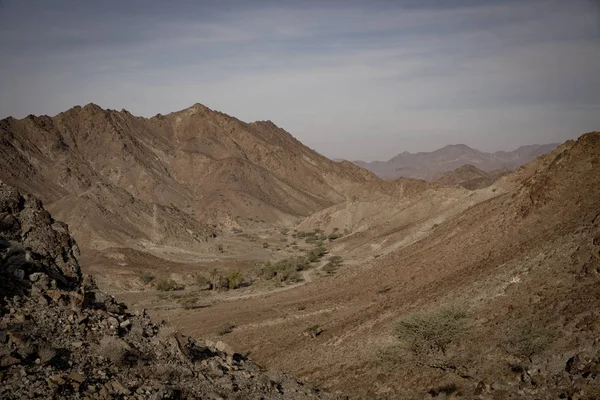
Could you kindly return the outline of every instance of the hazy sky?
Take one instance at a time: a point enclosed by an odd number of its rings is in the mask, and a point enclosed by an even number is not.
[[[429,151],[451,143],[464,143],[485,151],[515,148],[523,144],[563,141],[591,130],[600,130],[600,0],[526,0],[284,1],[181,1],[147,0],[92,1],[74,0],[0,0],[0,118],[33,114],[54,115],[73,106],[94,102],[105,108],[126,109],[137,115],[148,116],[183,109],[197,102],[247,121],[270,119],[309,146],[330,157],[368,160],[389,158],[403,151]]]

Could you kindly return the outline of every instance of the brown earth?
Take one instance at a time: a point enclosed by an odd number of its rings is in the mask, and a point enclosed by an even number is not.
[[[373,260],[373,252],[365,251],[360,259],[358,254],[337,274],[291,290],[230,302],[226,301],[192,311],[155,310],[156,314],[170,319],[187,333],[200,336],[212,336],[219,325],[229,322],[237,326],[226,340],[261,362],[310,380],[332,390],[382,398],[421,398],[426,392],[437,393],[444,387],[461,398],[596,398],[599,380],[600,344],[597,339],[600,320],[596,310],[600,304],[600,206],[599,201],[600,133],[588,133],[575,142],[568,142],[551,154],[502,179],[489,190],[498,194],[442,221],[419,239]],[[396,342],[391,333],[392,323],[415,310],[434,310],[450,304],[462,304],[470,310],[472,327],[462,341],[460,371],[399,362],[389,365],[379,360],[378,355]],[[543,333],[547,345],[530,359],[507,352],[505,342],[511,332],[523,325]],[[364,240],[371,241],[371,236],[351,234],[332,247],[355,248]],[[303,332],[312,325],[322,326],[324,332],[315,338],[303,336]],[[584,360],[578,369],[572,368],[573,360]]]
[[[99,249],[114,246],[138,247],[148,243],[170,245],[205,250],[204,241],[218,233],[215,228],[243,226],[255,221],[288,223],[352,196],[362,195],[372,182],[376,187],[379,180],[369,173],[350,164],[335,163],[304,146],[288,133],[269,122],[246,123],[198,104],[184,110],[147,119],[133,116],[127,111],[104,110],[92,103],[83,107],[75,107],[54,117],[31,115],[21,120],[10,118],[0,121],[0,179],[38,196],[57,217],[74,226],[74,235],[82,247]]]
[[[600,133],[594,131],[568,143],[482,188],[459,186],[477,177],[451,184],[402,178],[387,183],[348,162],[334,163],[305,147],[271,123],[245,123],[197,105],[177,113],[145,119],[89,105],[55,116],[2,121],[3,179],[43,195],[56,214],[70,222],[76,238],[82,240],[84,270],[97,274],[100,286],[115,292],[135,309],[146,308],[156,318],[168,320],[190,336],[217,339],[223,326],[234,326],[224,340],[263,365],[278,369],[355,398],[552,398],[593,399],[600,387],[600,343],[597,339],[600,265]],[[418,355],[392,334],[393,324],[415,312],[435,312],[449,306],[461,306],[468,318],[468,328],[441,353],[433,347]],[[330,254],[299,273],[299,281],[292,284],[265,279],[263,263],[306,254],[321,242]],[[199,277],[208,277],[215,268],[223,274],[243,273],[246,283],[233,291],[210,291]],[[158,292],[155,282],[143,282],[144,274],[154,279],[171,279],[184,290]],[[325,269],[331,256],[343,257],[337,270]],[[518,344],[536,350],[531,354],[512,350],[519,334]],[[48,137],[51,144],[60,135],[65,145],[41,145]],[[313,237],[305,240],[306,232],[316,229]],[[60,174],[65,165],[72,172]]]

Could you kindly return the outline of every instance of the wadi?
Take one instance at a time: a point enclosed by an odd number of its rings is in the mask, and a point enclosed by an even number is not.
[[[423,177],[390,176],[362,163],[335,162],[309,148],[270,121],[248,123],[198,104],[180,111],[146,118],[90,104],[71,108],[52,117],[43,115],[0,120],[0,298],[0,398],[176,398],[523,399],[596,399],[600,397],[600,161],[600,132],[590,132],[558,145],[537,146],[512,153],[482,153],[465,146],[444,147],[433,156],[419,155],[414,167]],[[438,162],[442,154],[456,163]]]

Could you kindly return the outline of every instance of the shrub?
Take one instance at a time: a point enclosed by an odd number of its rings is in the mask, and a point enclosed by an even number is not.
[[[212,286],[210,280],[204,276],[199,274],[197,274],[195,279],[196,281],[196,285],[200,287],[201,288],[209,288]]]
[[[262,243],[262,247],[265,249],[269,248],[269,244],[267,242],[263,242],[265,243]]]
[[[336,233],[329,234],[327,238],[331,241],[333,241],[339,238],[340,236],[340,235]]]
[[[445,307],[434,311],[413,313],[398,321],[393,328],[394,334],[402,343],[409,354],[418,362],[434,367],[438,367],[448,364],[451,356],[449,350],[466,332],[469,326],[470,316],[466,310],[460,307]]]
[[[333,264],[338,266],[342,264],[342,257],[340,256],[333,256],[329,257],[328,261]]]
[[[155,278],[154,276],[148,273],[143,273],[140,277],[141,282],[146,285],[147,285],[152,282]]]
[[[314,338],[318,336],[323,332],[323,328],[322,328],[318,325],[313,325],[305,330],[305,335]]]
[[[523,359],[524,358],[530,360],[535,355],[543,351],[547,346],[550,340],[550,335],[544,328],[537,327],[527,322],[526,324],[515,325],[509,330],[503,343],[504,349],[510,354]]]
[[[317,240],[317,238],[313,236],[309,236],[305,238],[305,243],[310,244],[315,243]]]
[[[38,353],[39,358],[42,365],[45,365],[49,363],[54,359],[57,354],[57,353],[56,349],[55,349],[49,345],[44,345],[46,346],[41,347]]]
[[[225,323],[225,324],[219,326],[216,331],[219,336],[223,336],[223,335],[231,333],[233,331],[234,325],[229,323]]]
[[[261,273],[264,278],[269,279],[275,279],[280,282],[297,282],[301,280],[301,277],[298,271],[302,271],[308,267],[308,261],[303,257],[291,257],[272,263],[269,262],[264,265]]]
[[[334,274],[337,270],[338,269],[337,265],[334,264],[330,262],[329,262],[324,266],[322,267],[323,271],[330,275]]]
[[[241,273],[239,271],[235,270],[230,272],[227,278],[227,284],[229,289],[234,289],[238,288],[243,281],[243,277]]]
[[[320,246],[319,246],[309,252],[306,256],[306,260],[309,262],[315,262],[321,259],[327,252],[327,251],[324,247]]]
[[[156,290],[161,291],[173,291],[177,289],[177,284],[174,280],[165,278],[162,278],[156,282]]]
[[[115,365],[120,365],[124,363],[126,354],[126,345],[123,341],[112,336],[105,336],[100,340],[99,347],[99,354],[105,358],[109,360]]]

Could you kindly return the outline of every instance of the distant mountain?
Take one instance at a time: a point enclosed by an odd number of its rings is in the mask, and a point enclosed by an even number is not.
[[[385,162],[379,161],[372,162],[354,161],[356,165],[367,169],[384,179],[395,179],[401,177],[431,180],[441,173],[452,171],[464,165],[471,165],[485,172],[502,169],[514,169],[533,160],[539,156],[550,152],[559,146],[553,142],[552,144],[523,146],[513,151],[500,151],[493,153],[488,153],[473,149],[463,144],[449,145],[435,151],[414,153],[404,152]]]

